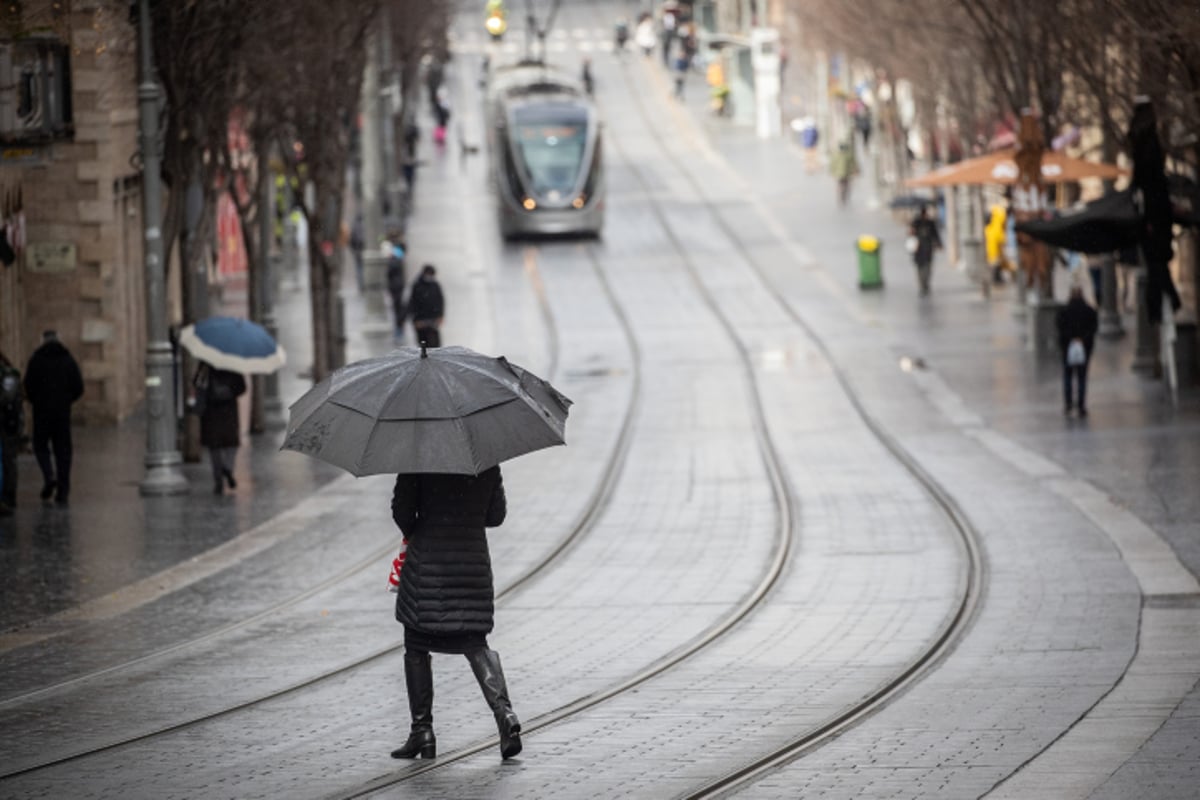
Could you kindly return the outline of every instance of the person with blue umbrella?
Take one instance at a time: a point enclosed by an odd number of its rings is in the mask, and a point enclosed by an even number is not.
[[[232,489],[237,486],[233,470],[240,439],[240,418],[237,399],[247,390],[243,374],[268,374],[276,371],[286,363],[286,354],[266,329],[255,323],[240,318],[214,316],[183,328],[180,333],[180,344],[201,362],[193,379],[195,394],[193,411],[201,417],[201,444],[209,450],[214,482],[214,494],[222,495],[226,487]]]

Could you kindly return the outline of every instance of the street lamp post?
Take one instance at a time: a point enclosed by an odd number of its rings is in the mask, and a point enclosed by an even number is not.
[[[140,62],[138,92],[141,154],[143,170],[142,176],[144,244],[144,266],[146,277],[147,332],[146,375],[147,448],[145,458],[146,473],[139,487],[142,495],[170,495],[187,491],[187,481],[180,468],[182,459],[176,444],[176,424],[173,404],[169,402],[174,375],[172,350],[168,338],[166,317],[165,266],[161,228],[162,189],[161,184],[159,144],[159,90],[154,78],[149,7],[149,0],[139,0],[139,36]]]

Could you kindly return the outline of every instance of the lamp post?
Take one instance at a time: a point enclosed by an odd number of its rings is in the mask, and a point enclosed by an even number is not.
[[[149,0],[138,0],[140,62],[138,92],[142,168],[144,269],[146,277],[147,331],[146,376],[147,447],[145,457],[146,472],[139,488],[142,495],[172,495],[187,491],[187,482],[180,468],[182,459],[176,444],[176,423],[173,405],[170,401],[173,377],[173,359],[166,321],[165,265],[161,229],[162,208],[159,142],[159,90],[154,78]]]

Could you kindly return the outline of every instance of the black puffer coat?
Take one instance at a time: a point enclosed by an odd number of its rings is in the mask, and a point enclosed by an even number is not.
[[[506,517],[506,502],[500,469],[497,465],[476,476],[439,474],[402,474],[397,476],[392,505],[394,520],[408,540],[407,558],[401,571],[395,618],[406,626],[410,637],[414,632],[430,642],[429,649],[458,652],[470,638],[480,640],[493,629],[494,594],[492,572],[485,528],[499,526]],[[446,647],[438,647],[437,639],[445,640]]]

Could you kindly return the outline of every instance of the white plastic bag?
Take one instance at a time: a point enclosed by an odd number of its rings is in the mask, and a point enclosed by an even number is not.
[[[1071,340],[1068,347],[1066,355],[1067,364],[1070,366],[1081,366],[1086,363],[1087,357],[1085,346],[1081,339],[1076,338]]]

